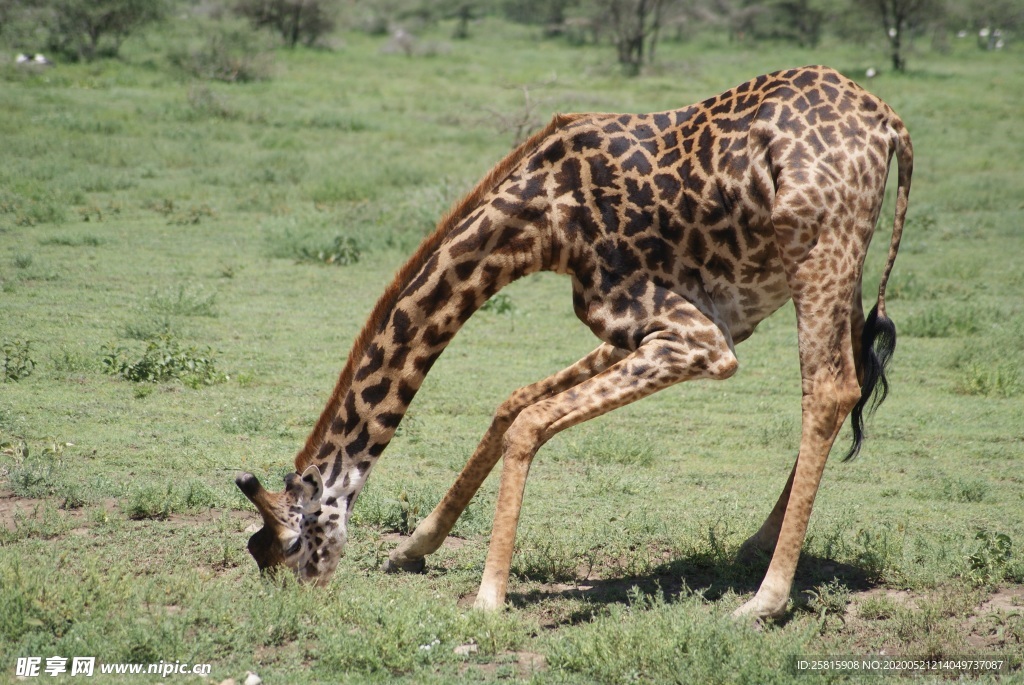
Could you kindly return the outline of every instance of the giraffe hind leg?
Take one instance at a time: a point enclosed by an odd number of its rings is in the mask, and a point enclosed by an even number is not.
[[[501,456],[502,441],[506,431],[522,410],[539,400],[559,393],[588,379],[607,368],[625,356],[626,352],[604,343],[588,355],[569,367],[543,380],[517,390],[499,406],[485,435],[451,487],[436,507],[416,528],[412,535],[391,552],[383,568],[388,572],[421,572],[425,566],[424,557],[439,548],[468,504]]]
[[[737,555],[737,560],[746,564],[754,564],[766,556],[770,558],[775,549],[788,502],[796,469],[795,462],[788,479],[773,509],[758,531],[742,544]],[[858,382],[864,387],[864,367],[867,363],[862,360],[862,334],[865,323],[862,302],[861,283],[857,282],[851,302],[851,312],[850,319],[853,356],[856,366]],[[856,407],[853,412],[856,416]]]
[[[738,367],[728,336],[694,306],[673,293],[662,292],[664,299],[671,303],[673,312],[656,320],[634,321],[635,326],[648,332],[636,350],[606,370],[570,389],[535,403],[523,410],[505,435],[501,481],[489,549],[475,608],[494,611],[504,605],[515,538],[527,477],[532,460],[540,446],[560,431],[640,399],[676,383],[698,377],[727,379]]]
[[[813,505],[828,454],[843,422],[861,396],[851,332],[856,318],[853,296],[857,292],[864,254],[872,226],[852,220],[844,222],[833,219],[813,228],[793,219],[797,215],[782,210],[772,216],[781,245],[800,245],[799,237],[811,231],[818,236],[813,246],[797,257],[783,249],[783,257],[797,315],[802,388],[802,421],[800,446],[796,464],[779,501],[760,531],[744,545],[747,551],[772,549],[772,556],[767,573],[754,597],[737,610],[736,614],[761,618],[781,615],[786,609]],[[836,256],[852,250],[843,260]]]

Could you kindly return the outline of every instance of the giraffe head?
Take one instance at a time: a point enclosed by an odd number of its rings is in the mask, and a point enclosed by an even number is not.
[[[342,556],[347,536],[344,512],[329,502],[335,502],[334,498],[323,498],[325,488],[319,469],[311,464],[302,474],[290,473],[284,479],[285,489],[280,492],[268,492],[253,474],[241,473],[236,479],[236,485],[256,507],[263,519],[264,526],[249,539],[248,549],[262,572],[283,565],[293,569],[301,581],[325,584],[329,580]]]

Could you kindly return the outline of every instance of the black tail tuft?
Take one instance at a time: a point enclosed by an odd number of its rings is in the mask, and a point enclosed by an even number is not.
[[[863,374],[862,395],[851,414],[851,423],[853,431],[853,443],[849,452],[843,459],[844,462],[855,458],[859,452],[864,438],[864,411],[870,402],[869,412],[874,412],[885,399],[889,390],[889,383],[885,372],[895,350],[896,342],[896,328],[892,321],[883,314],[879,317],[877,304],[871,311],[866,319],[862,333],[861,356]]]

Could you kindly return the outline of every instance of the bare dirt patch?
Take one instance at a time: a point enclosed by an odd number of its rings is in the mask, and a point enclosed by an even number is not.
[[[541,654],[527,651],[506,651],[496,656],[494,662],[484,663],[466,663],[460,669],[460,677],[474,671],[489,678],[500,677],[509,677],[507,671],[514,671],[516,677],[526,679],[538,672],[546,670],[547,664],[545,656]]]
[[[9,531],[16,530],[21,522],[38,520],[42,519],[46,511],[59,509],[65,515],[77,522],[85,519],[85,509],[62,509],[59,500],[52,500],[37,498],[21,497],[10,491],[0,491],[0,528]],[[117,500],[104,500],[103,505],[107,512],[117,508]],[[80,530],[76,527],[73,531]]]
[[[37,515],[44,505],[45,500],[19,497],[10,492],[0,492],[0,527],[12,531],[16,528],[18,519]]]
[[[972,601],[968,591],[966,606],[956,606],[964,595],[961,591],[948,588],[922,592],[882,588],[875,588],[852,594],[842,621],[845,631],[853,635],[855,644],[862,644],[868,652],[878,647],[879,640],[884,644],[883,651],[892,655],[904,648],[894,641],[886,620],[897,619],[897,615],[922,611],[931,606],[933,610],[936,602],[954,601],[949,607],[951,615],[939,619],[944,623],[948,620],[969,651],[981,655],[1019,651],[1024,643],[1024,586],[1016,585],[989,592],[979,591]],[[877,599],[887,600],[895,613],[876,617],[865,617],[863,611],[866,605]]]
[[[995,611],[1018,612],[1024,614],[1024,586],[1014,586],[1009,588],[1005,588],[998,590],[979,606],[979,613],[989,613]]]

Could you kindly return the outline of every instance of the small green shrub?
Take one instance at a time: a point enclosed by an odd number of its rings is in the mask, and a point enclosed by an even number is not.
[[[270,80],[273,68],[273,54],[268,50],[265,42],[249,30],[222,28],[210,34],[198,48],[180,48],[172,52],[169,57],[172,64],[190,76],[205,80],[213,80],[231,83],[243,83]]]
[[[955,389],[962,394],[1001,397],[1016,397],[1024,393],[1024,378],[1019,367],[1012,360],[998,359],[987,361],[971,361],[961,366],[961,373]]]
[[[174,337],[178,335],[177,327],[168,315],[153,315],[141,313],[136,319],[125,323],[121,331],[121,335],[126,338],[143,341],[153,340],[162,337]]]
[[[234,118],[238,115],[229,104],[227,97],[213,90],[205,85],[194,85],[189,88],[187,95],[187,101],[192,111],[203,117],[211,117],[229,120]]]
[[[898,540],[892,535],[889,528],[883,528],[878,532],[865,529],[859,530],[855,537],[855,561],[869,578],[876,579],[882,579],[896,567],[898,560],[902,554],[902,539]]]
[[[141,357],[133,357],[126,348],[105,346],[102,362],[106,373],[119,376],[134,383],[155,383],[179,378],[188,386],[194,388],[224,382],[228,378],[216,369],[213,351],[208,347],[200,349],[194,346],[183,346],[172,337],[163,336],[149,342]]]
[[[390,503],[397,504],[399,511],[398,532],[404,535],[409,535],[414,531],[420,516],[420,503],[415,503],[410,501],[407,493],[403,489],[396,500],[391,500]]]
[[[165,489],[158,486],[148,486],[134,492],[125,510],[129,518],[134,520],[155,519],[165,519],[178,510],[177,498],[172,485],[168,484]]]
[[[171,482],[164,486],[154,484],[145,486],[132,492],[125,510],[129,518],[134,520],[157,519],[166,519],[172,514],[193,510],[208,509],[218,505],[218,497],[204,482],[197,480],[190,480],[183,488],[177,487]]]
[[[27,341],[16,340],[14,341],[4,341],[1,348],[3,355],[3,381],[18,381],[32,374],[37,364],[31,355],[31,343]]]
[[[1012,541],[1009,535],[1002,533],[995,533],[985,530],[979,530],[974,538],[978,543],[978,549],[967,558],[968,565],[967,576],[971,581],[978,585],[993,585],[1002,581],[1006,576],[1008,567],[1012,557]]]
[[[14,256],[13,264],[17,269],[26,269],[32,266],[34,259],[33,255],[29,253],[19,253]]]
[[[950,365],[958,374],[955,390],[961,394],[1008,398],[1024,395],[1024,327],[1019,316],[997,316],[976,336],[967,341],[950,361]]]
[[[349,236],[336,236],[329,246],[318,248],[300,247],[297,251],[297,261],[319,263],[338,266],[343,266],[357,263],[361,256],[361,248],[355,239]]]
[[[59,353],[52,356],[51,360],[54,370],[59,374],[68,374],[85,372],[93,369],[95,365],[95,359],[90,355],[88,355],[79,350],[71,348],[66,345],[62,345]]]
[[[576,549],[561,537],[550,533],[542,536],[521,535],[516,545],[516,550],[512,561],[511,572],[515,577],[542,582],[566,582],[578,579],[577,567],[588,565],[582,550]]]
[[[846,610],[851,600],[851,590],[838,579],[834,579],[807,591],[808,598],[805,609],[817,615],[820,626],[820,632],[825,633],[830,619],[835,618],[844,623]]]
[[[858,615],[865,620],[885,620],[893,617],[898,609],[895,603],[891,598],[884,596],[872,596],[864,600],[860,605],[858,611]]]
[[[184,285],[180,285],[159,291],[153,291],[147,301],[147,306],[154,311],[167,315],[216,317],[217,313],[215,307],[216,293],[206,293],[202,287],[195,288]]]
[[[11,450],[15,457],[14,464],[9,468],[8,477],[12,489],[18,496],[35,498],[58,497],[63,499],[62,508],[69,509],[80,508],[85,502],[85,498],[82,494],[81,484],[68,478],[63,453],[69,443],[50,440],[39,453],[30,456],[28,445],[22,441],[17,447],[17,451]]]
[[[0,189],[0,215],[11,215],[14,225],[26,227],[49,223],[58,224],[67,220],[67,206],[72,198],[59,196],[52,191],[41,191],[31,196],[11,195]]]
[[[63,235],[39,240],[39,244],[49,246],[78,247],[97,247],[103,245],[105,241],[101,238],[97,236],[89,234],[83,235]]]
[[[964,503],[975,503],[983,501],[988,493],[989,485],[985,480],[960,478],[952,479],[943,479],[942,491],[945,498],[950,501]]]

